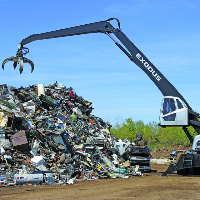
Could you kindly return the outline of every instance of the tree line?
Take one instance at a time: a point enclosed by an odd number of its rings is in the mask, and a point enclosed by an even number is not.
[[[179,145],[184,146],[190,146],[191,144],[188,138],[185,133],[181,127],[169,127],[163,128],[159,126],[155,121],[147,123],[149,124],[144,124],[144,122],[140,120],[136,121],[133,121],[132,118],[129,118],[124,121],[120,123],[118,122],[111,128],[110,132],[118,139],[125,139],[125,138],[132,142],[135,140],[136,134],[140,133],[141,134],[146,138],[148,142],[148,146],[152,148],[156,146],[157,145],[164,145],[175,146]],[[191,126],[186,128],[188,129],[188,130],[193,137],[197,134],[195,130]]]

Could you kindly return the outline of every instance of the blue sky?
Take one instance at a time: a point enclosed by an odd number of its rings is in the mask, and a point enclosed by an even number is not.
[[[114,17],[120,20],[122,30],[126,35],[164,75],[177,89],[183,96],[194,110],[199,112],[200,84],[199,80],[200,68],[200,28],[199,24],[200,18],[200,1],[196,0],[122,0],[109,1],[103,0],[99,1],[89,0],[79,1],[59,0],[55,1],[51,0],[37,0],[33,1],[17,0],[0,0],[0,19],[1,34],[0,57],[1,62],[7,57],[16,55],[17,47],[21,40],[31,35],[104,20]],[[19,73],[18,68],[14,70],[11,62],[5,63],[5,70],[1,70],[1,80],[0,85],[6,83],[8,85],[18,87],[22,86],[26,87],[30,85],[41,83],[48,85],[56,81],[68,87],[73,87],[76,93],[84,98],[92,102],[94,106],[93,114],[112,124],[131,118],[135,121],[141,120],[147,123],[154,121],[159,122],[160,105],[163,97],[160,91],[141,69],[129,60],[127,56],[116,46],[110,38],[103,34],[99,33],[60,38],[37,41],[25,45],[31,52],[25,56],[35,63],[35,69],[32,74],[30,64],[25,64],[23,74]],[[118,26],[114,21],[113,26]]]

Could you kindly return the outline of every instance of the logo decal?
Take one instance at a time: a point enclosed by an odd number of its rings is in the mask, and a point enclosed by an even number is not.
[[[139,61],[141,61],[145,68],[146,67],[150,73],[154,76],[157,81],[160,81],[161,79],[161,78],[149,64],[149,63],[145,61],[143,57],[138,53],[136,56],[137,57]]]

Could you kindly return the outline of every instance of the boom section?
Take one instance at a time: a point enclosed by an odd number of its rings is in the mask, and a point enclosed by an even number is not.
[[[149,60],[137,47],[133,44],[121,30],[117,29],[114,33],[116,37],[117,37],[130,53],[131,55],[130,59],[146,73],[149,77],[155,84],[164,96],[172,96],[181,98],[187,105],[189,107],[188,103],[186,101],[183,97],[177,90],[165,77]]]
[[[127,37],[121,30],[120,27],[119,21],[117,18],[119,28],[115,28],[111,25],[109,21],[114,19],[116,18],[110,18],[109,20],[103,21],[87,24],[82,25],[54,31],[42,33],[40,34],[34,34],[22,40],[20,44],[22,45],[22,48],[26,43],[27,44],[34,41],[39,40],[54,38],[70,36],[85,34],[94,33],[105,33],[111,37],[115,42],[115,43],[130,59],[132,61],[144,71],[155,84],[164,96],[173,96],[181,98],[186,104],[189,107],[188,103],[186,101],[183,97],[177,90],[164,76],[147,58]],[[110,35],[110,33],[113,33],[119,40],[122,44],[122,45],[115,41]]]
[[[98,22],[82,25],[59,30],[48,32],[37,34],[30,35],[30,36],[26,38],[21,41],[21,45],[24,45],[37,40],[40,40],[54,38],[70,36],[85,34],[92,33],[107,33],[105,32],[111,33],[115,32],[115,28],[107,21],[102,21]]]

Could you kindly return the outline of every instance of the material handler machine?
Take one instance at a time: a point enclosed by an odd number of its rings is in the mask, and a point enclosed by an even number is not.
[[[30,60],[23,56],[29,52],[29,49],[24,46],[31,42],[39,40],[77,35],[93,33],[103,33],[112,39],[117,46],[127,55],[129,59],[142,69],[158,88],[164,96],[162,101],[160,113],[160,122],[159,124],[161,127],[176,126],[182,127],[188,138],[192,144],[192,150],[190,154],[182,154],[177,162],[171,164],[165,174],[175,171],[179,174],[185,175],[190,174],[196,174],[200,175],[200,123],[199,119],[200,115],[193,110],[181,94],[177,90],[165,77],[147,58],[128,38],[122,31],[120,27],[120,23],[118,19],[114,18],[110,18],[110,19],[103,21],[62,29],[54,31],[31,35],[20,42],[17,51],[16,56],[12,56],[5,59],[2,63],[3,70],[5,63],[9,61],[13,61],[14,70],[19,63],[19,70],[21,74],[23,70],[23,63],[29,63],[31,66],[31,73],[34,69],[34,63]],[[194,139],[186,127],[191,126],[196,130],[197,134]],[[112,27],[114,26],[109,22],[113,20],[117,20],[118,26],[117,28]],[[120,42],[119,44],[112,36],[113,34]]]

